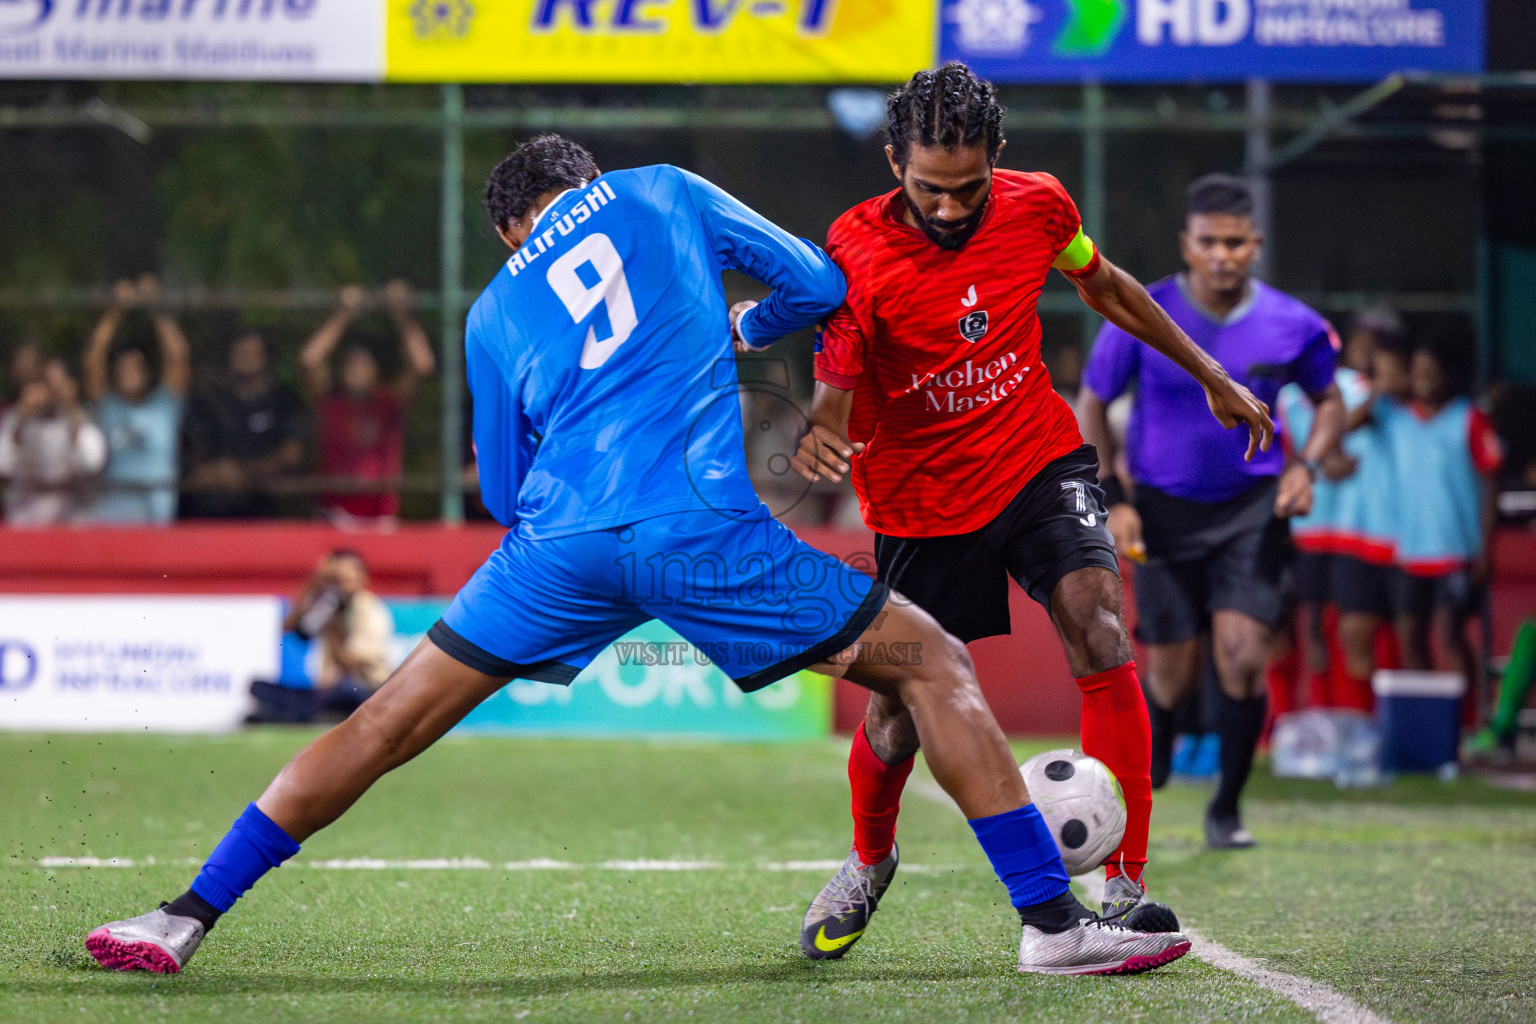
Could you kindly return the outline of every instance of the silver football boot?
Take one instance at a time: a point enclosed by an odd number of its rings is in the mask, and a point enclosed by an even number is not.
[[[1143,886],[1122,873],[1107,880],[1103,900],[1102,917],[1132,931],[1148,933],[1161,932],[1177,932],[1180,927],[1177,917],[1170,908],[1149,898]]]
[[[1149,933],[1132,930],[1098,917],[1085,917],[1060,932],[1048,933],[1030,925],[1024,925],[1021,939],[1018,968],[1019,972],[1064,975],[1087,974],[1124,974],[1137,973],[1165,965],[1185,955],[1190,949],[1189,938],[1178,932]]]
[[[86,950],[105,968],[122,971],[143,970],[167,974],[178,973],[199,946],[205,935],[204,924],[193,918],[169,914],[162,908],[134,918],[111,922],[95,929],[85,939]]]
[[[893,845],[891,853],[877,865],[863,866],[856,851],[851,851],[841,868],[813,900],[805,915],[800,936],[800,946],[807,956],[816,960],[841,958],[862,935],[881,898],[890,884],[899,863],[898,849]]]

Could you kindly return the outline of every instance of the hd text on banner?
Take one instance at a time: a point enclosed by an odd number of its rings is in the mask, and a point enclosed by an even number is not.
[[[1372,81],[1403,71],[1478,72],[1484,68],[1484,0],[941,0],[940,50],[942,59],[961,59],[994,80],[1007,82],[1101,80],[1109,81],[1238,80],[1257,76],[1282,81]]]

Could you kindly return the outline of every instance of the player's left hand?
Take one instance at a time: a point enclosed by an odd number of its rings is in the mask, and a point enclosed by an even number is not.
[[[1249,445],[1244,457],[1249,462],[1260,451],[1268,451],[1274,439],[1274,427],[1267,404],[1259,400],[1244,386],[1234,381],[1224,373],[1205,384],[1208,405],[1212,413],[1224,428],[1230,429],[1241,423],[1247,425],[1249,430]]]
[[[808,481],[815,482],[823,478],[839,483],[850,468],[850,457],[864,449],[863,442],[853,442],[826,426],[817,423],[801,440],[797,451],[791,460],[791,467]]]
[[[748,345],[738,329],[739,321],[744,313],[758,304],[757,300],[744,300],[734,303],[729,310],[729,316],[734,353],[739,355],[753,352],[757,350]]]
[[[1313,479],[1311,470],[1304,463],[1293,463],[1284,470],[1279,479],[1274,507],[1275,515],[1282,518],[1309,514],[1313,504]]]

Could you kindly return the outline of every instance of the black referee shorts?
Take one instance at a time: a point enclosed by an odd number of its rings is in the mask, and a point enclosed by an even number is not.
[[[1170,644],[1194,639],[1209,628],[1210,615],[1219,608],[1241,612],[1273,628],[1280,621],[1284,600],[1284,574],[1292,550],[1288,522],[1272,515],[1276,482],[1272,477],[1231,500],[1217,503],[1193,502],[1140,485],[1136,496],[1149,561],[1135,570],[1138,639],[1147,644]]]
[[[964,642],[1011,632],[1007,578],[1011,577],[1049,612],[1051,597],[1059,580],[1075,570],[1096,565],[1119,574],[1116,552],[1105,522],[1107,514],[1097,476],[1098,458],[1094,446],[1086,445],[1043,466],[991,523],[967,534],[927,538],[905,538],[876,534],[877,578],[931,614],[949,632]]]

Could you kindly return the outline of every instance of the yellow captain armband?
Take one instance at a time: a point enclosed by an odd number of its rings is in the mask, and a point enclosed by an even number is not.
[[[1054,259],[1052,266],[1074,277],[1086,277],[1096,271],[1100,260],[1096,246],[1080,227],[1073,237]]]

